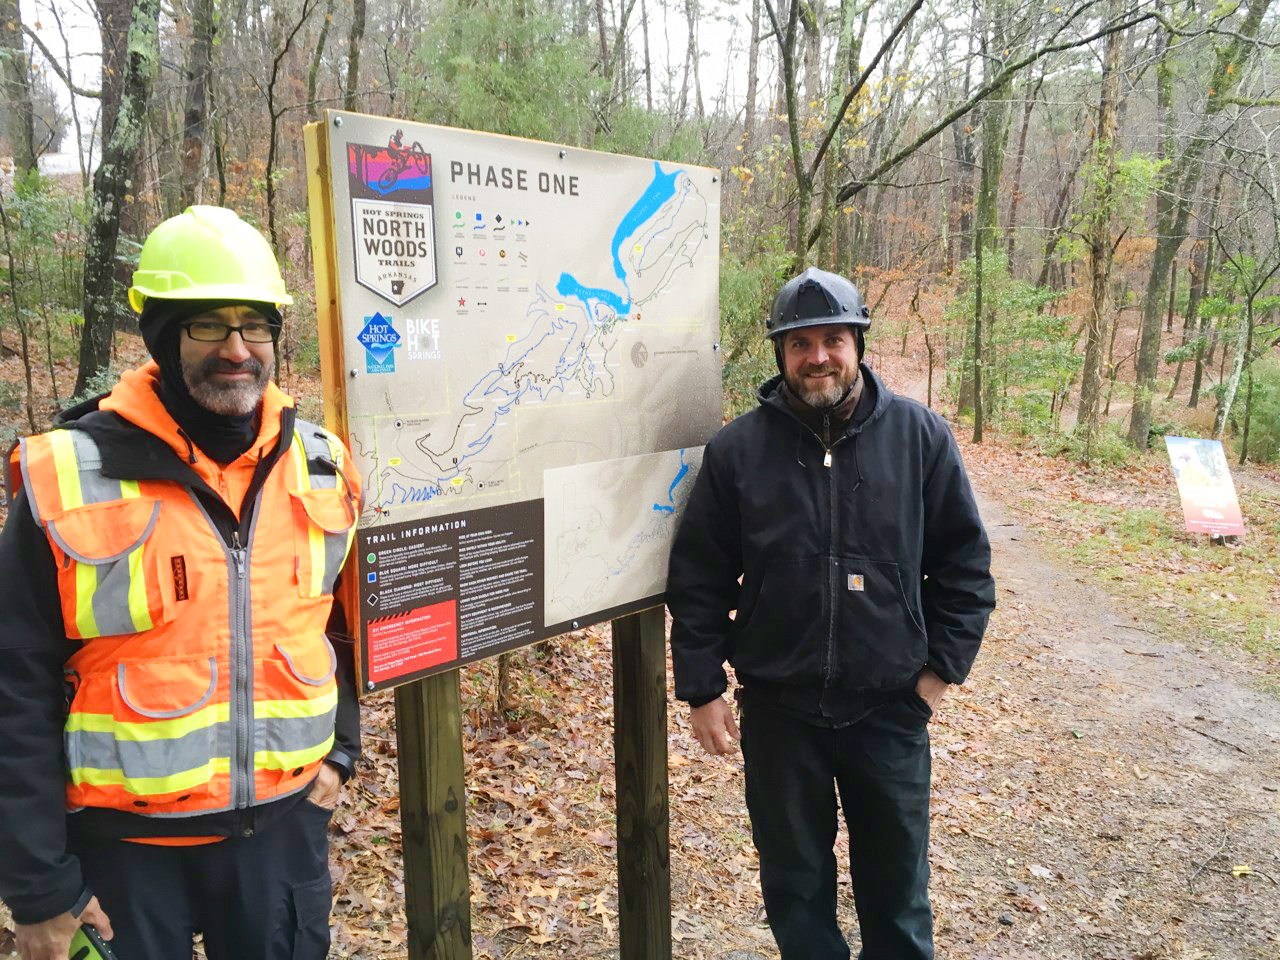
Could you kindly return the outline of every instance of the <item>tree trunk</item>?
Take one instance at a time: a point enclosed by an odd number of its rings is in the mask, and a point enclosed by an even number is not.
[[[1085,154],[1083,149],[1078,149],[1069,165],[1069,170],[1059,170],[1061,186],[1055,199],[1051,214],[1046,224],[1047,236],[1043,253],[1041,269],[1036,282],[1036,287],[1045,287],[1050,281],[1052,271],[1057,259],[1055,255],[1059,242],[1066,229],[1068,211],[1070,207],[1071,191]],[[1066,284],[1058,283],[1059,289]]]
[[[646,101],[646,109],[651,113],[653,109],[652,78],[652,68],[649,35],[649,22],[647,14],[647,0],[641,0],[642,28]],[[754,87],[749,84],[748,111],[751,110]],[[757,20],[754,29],[758,31],[759,0],[754,0]],[[753,43],[752,60],[752,67],[755,67],[755,46]],[[754,81],[754,73],[750,77]]]
[[[989,260],[994,268],[997,259],[998,225],[998,193],[1007,141],[1009,110],[1007,97],[1008,85],[995,88],[983,105],[981,126],[982,152],[978,199],[975,211],[975,245],[976,264],[980,278],[983,263]],[[982,310],[976,310],[974,342],[975,350],[975,378],[975,425],[985,416],[990,416],[995,406],[995,389],[998,381],[993,366],[994,356],[981,356],[981,349],[993,342],[995,318],[994,308],[988,305]],[[984,59],[987,81],[1002,67],[1002,58],[1007,52],[1006,35],[1008,13],[1003,0],[988,0],[989,36]],[[981,430],[975,428],[975,442],[981,441]]]
[[[352,20],[349,35],[346,82],[344,94],[344,109],[351,111],[357,110],[361,46],[366,26],[366,0],[353,0],[352,11]],[[306,20],[305,4],[301,20]]]
[[[1243,374],[1247,365],[1252,344],[1253,332],[1253,297],[1251,293],[1246,299],[1244,312],[1241,317],[1239,334],[1232,364],[1232,372],[1226,383],[1224,392],[1216,414],[1212,435],[1213,439],[1220,439],[1225,428]]]
[[[1009,272],[1013,273],[1018,206],[1021,198],[1021,184],[1030,119],[1044,78],[1043,70],[1030,94],[1025,98],[1015,171],[1010,197],[1009,216],[1006,229],[1007,239],[1007,251],[1006,256]]]
[[[1199,270],[1199,286],[1196,297],[1196,310],[1189,310],[1189,322],[1195,319],[1199,312],[1201,300],[1207,295],[1215,268],[1217,244],[1216,233],[1222,191],[1228,166],[1224,164],[1216,183],[1210,208],[1206,212],[1206,220],[1202,233],[1204,243]],[[1202,341],[1198,346],[1188,407],[1193,409],[1197,406],[1206,363],[1211,363],[1207,345],[1212,321],[1211,317],[1203,316],[1199,318],[1197,337]]]
[[[7,132],[16,174],[20,178],[36,168],[38,160],[34,132],[34,112],[31,91],[30,66],[24,46],[20,5],[18,0],[0,0],[0,83],[3,87],[3,105],[7,120]]]
[[[1217,139],[1213,132],[1217,115],[1228,105],[1248,61],[1257,54],[1254,39],[1271,0],[1254,0],[1248,3],[1246,15],[1230,41],[1217,48],[1207,84],[1208,98],[1198,126],[1179,151],[1174,135],[1172,42],[1167,42],[1157,69],[1157,100],[1161,115],[1160,157],[1168,162],[1156,196],[1157,217],[1156,242],[1142,312],[1134,398],[1128,434],[1129,443],[1141,450],[1148,448],[1152,400],[1160,358],[1161,320],[1167,273],[1186,235],[1192,195],[1202,173],[1204,152]]]
[[[755,108],[757,94],[760,28],[760,0],[752,0],[751,36],[749,53],[742,147],[744,153],[751,152],[754,136]]]
[[[136,163],[137,151],[145,122],[150,83],[158,60],[158,34],[159,0],[135,0],[127,32],[127,51],[119,87],[119,101],[111,112],[114,119],[94,178],[92,212],[88,229],[84,273],[84,319],[75,394],[83,394],[91,380],[109,365],[115,320],[119,310],[114,283],[116,248],[120,228],[122,207]],[[103,110],[107,114],[105,83]]]
[[[307,101],[308,113],[311,120],[317,120],[319,116],[317,100],[318,77],[329,32],[333,19],[335,0],[327,0],[326,10],[317,39],[308,71]]]
[[[1090,304],[1086,318],[1086,344],[1076,430],[1084,439],[1085,460],[1089,460],[1100,427],[1101,365],[1113,255],[1112,224],[1114,209],[1114,184],[1117,165],[1115,145],[1117,110],[1123,61],[1124,35],[1119,32],[1108,35],[1106,40],[1099,111],[1094,148],[1094,179],[1098,186],[1087,237],[1090,250]],[[1118,3],[1113,0],[1111,16],[1119,15]]]
[[[597,27],[599,49],[598,60],[602,75],[606,70],[610,60],[607,40],[606,25],[604,7],[604,0],[595,0],[595,11]],[[692,32],[692,21],[690,21],[690,29]]]
[[[184,209],[199,199],[204,166],[204,143],[206,135],[206,106],[213,45],[213,0],[194,0],[192,11],[192,41],[187,70],[187,95],[181,153],[181,205]]]
[[[105,145],[116,125],[116,114],[122,102],[124,81],[129,69],[128,39],[136,9],[135,0],[96,0],[102,53],[100,130],[104,132],[101,139]],[[145,131],[145,120],[144,128],[138,132],[138,141],[128,169],[121,174],[127,187],[120,208],[113,216],[118,222],[117,231],[139,238],[146,231],[146,209],[141,197],[147,178],[140,149]],[[102,159],[105,160],[106,150],[104,145]]]

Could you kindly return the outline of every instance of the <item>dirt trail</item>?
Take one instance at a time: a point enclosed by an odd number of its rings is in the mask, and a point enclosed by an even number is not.
[[[935,726],[935,869],[940,955],[949,957],[1054,958],[1278,958],[1280,949],[1280,701],[1250,688],[1247,669],[1219,652],[1170,642],[1147,631],[1107,595],[1059,566],[992,496],[981,502],[993,545],[1000,606],[969,684]],[[1253,871],[1236,877],[1233,866]]]

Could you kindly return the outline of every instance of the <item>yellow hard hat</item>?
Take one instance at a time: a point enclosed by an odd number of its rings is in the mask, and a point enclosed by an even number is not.
[[[292,303],[270,245],[258,230],[244,221],[232,210],[215,206],[193,205],[181,214],[163,221],[149,235],[144,243],[128,294],[130,305],[140,314],[147,298],[202,300],[237,300],[265,302],[281,306]]]

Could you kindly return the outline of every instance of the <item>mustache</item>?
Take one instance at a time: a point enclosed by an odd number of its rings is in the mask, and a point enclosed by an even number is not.
[[[231,362],[216,356],[207,358],[200,363],[198,370],[200,377],[206,378],[216,373],[250,373],[256,378],[261,378],[264,368],[263,363],[256,358],[250,357],[240,363]]]

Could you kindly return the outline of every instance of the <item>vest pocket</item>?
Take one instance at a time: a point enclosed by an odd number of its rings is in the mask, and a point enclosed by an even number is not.
[[[327,638],[321,634],[313,637],[296,637],[274,643],[267,658],[259,662],[259,672],[255,677],[256,688],[254,746],[259,798],[278,795],[309,783],[316,767],[332,749],[337,702],[336,655]]]
[[[298,593],[300,597],[315,598],[330,595],[337,577],[345,561],[353,539],[357,516],[355,505],[346,489],[324,488],[320,489],[289,491],[294,510],[296,551],[295,568]]]
[[[147,549],[160,516],[161,505],[158,498],[136,498],[76,507],[46,521],[47,531],[54,549],[64,623],[68,636],[76,640],[142,633],[170,619],[155,548]]]
[[[64,734],[72,794],[79,794],[86,805],[107,807],[136,813],[193,811],[207,808],[211,792],[229,768],[229,717],[227,700],[218,697],[220,671],[215,657],[189,658],[119,662],[114,672],[85,676],[72,703]]]

